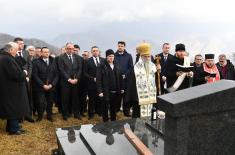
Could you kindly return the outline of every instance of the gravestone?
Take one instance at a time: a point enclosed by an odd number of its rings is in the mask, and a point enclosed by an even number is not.
[[[201,154],[205,155],[206,154],[212,155],[217,154],[225,155],[235,154],[235,81],[223,80],[210,84],[206,84],[164,95],[158,97],[159,109],[166,113],[165,124],[164,147],[164,154],[169,155],[176,154],[180,155]]]

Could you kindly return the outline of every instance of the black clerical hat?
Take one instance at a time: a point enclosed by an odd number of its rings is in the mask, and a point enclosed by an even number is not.
[[[205,59],[214,59],[214,54],[205,54]]]
[[[180,43],[181,44],[176,44],[175,49],[176,53],[178,51],[185,51],[185,45]]]

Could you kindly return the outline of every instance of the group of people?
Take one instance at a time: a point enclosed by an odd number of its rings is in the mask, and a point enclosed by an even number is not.
[[[36,121],[41,121],[44,117],[44,111],[46,111],[46,119],[53,122],[52,111],[54,103],[65,121],[72,116],[80,121],[87,111],[88,119],[92,119],[95,114],[102,117],[104,122],[109,120],[116,121],[116,113],[122,110],[125,116],[134,118],[148,116],[150,109],[156,104],[156,96],[202,84],[215,82],[221,79],[235,80],[235,72],[233,64],[228,60],[224,54],[219,55],[219,62],[215,64],[214,59],[214,54],[206,54],[203,62],[203,56],[199,54],[195,56],[195,62],[188,65],[186,62],[188,54],[184,44],[177,44],[175,47],[175,55],[170,54],[171,47],[169,43],[163,43],[161,54],[152,55],[151,45],[147,43],[142,43],[137,46],[136,51],[136,60],[134,64],[131,54],[126,51],[126,44],[123,40],[118,42],[116,52],[109,48],[105,53],[105,58],[101,58],[101,53],[98,46],[93,46],[90,51],[84,51],[80,57],[80,47],[72,43],[67,43],[61,50],[61,54],[57,56],[51,53],[49,47],[43,47],[25,46],[23,38],[15,38],[13,41],[6,44],[0,53],[0,100],[0,118],[7,120],[6,130],[9,134],[18,135],[25,133],[20,123],[25,120],[31,122],[35,122],[32,116],[37,116]]]

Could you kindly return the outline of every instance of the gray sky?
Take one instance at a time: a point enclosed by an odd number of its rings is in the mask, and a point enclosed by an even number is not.
[[[174,44],[180,42],[185,43],[193,54],[200,52],[211,51],[218,53],[222,51],[227,53],[235,50],[235,6],[233,0],[144,0],[39,0],[0,0],[0,10],[1,32],[10,34],[16,36],[20,36],[30,38],[37,38],[53,42],[54,38],[62,34],[78,34],[95,33],[104,28],[103,33],[110,32],[117,29],[116,25],[125,32],[133,32],[128,35],[136,36],[136,40],[152,40],[154,37],[157,41],[155,45],[160,51],[160,44],[166,41]],[[130,30],[135,27],[136,31]],[[141,25],[139,29],[137,25]]]

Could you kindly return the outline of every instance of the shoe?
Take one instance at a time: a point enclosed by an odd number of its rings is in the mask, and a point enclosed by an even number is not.
[[[81,113],[81,116],[83,117],[87,116],[83,113]]]
[[[26,118],[25,116],[25,120],[31,123],[34,123],[36,121],[31,117],[27,116]]]
[[[89,116],[88,119],[89,120],[93,119],[95,117],[93,116]]]
[[[23,132],[19,130],[15,132],[9,132],[9,135],[21,135],[25,133],[26,132]]]
[[[79,120],[81,120],[81,115],[77,114],[79,115],[76,115],[73,117]]]
[[[38,117],[36,121],[38,122],[42,121],[42,117]]]
[[[68,117],[67,116],[63,116],[63,120],[67,121],[68,119]]]
[[[54,121],[52,117],[50,116],[48,116],[47,119],[48,120],[51,122],[53,122]]]
[[[131,117],[130,113],[126,112],[125,111],[124,116],[129,117]]]

